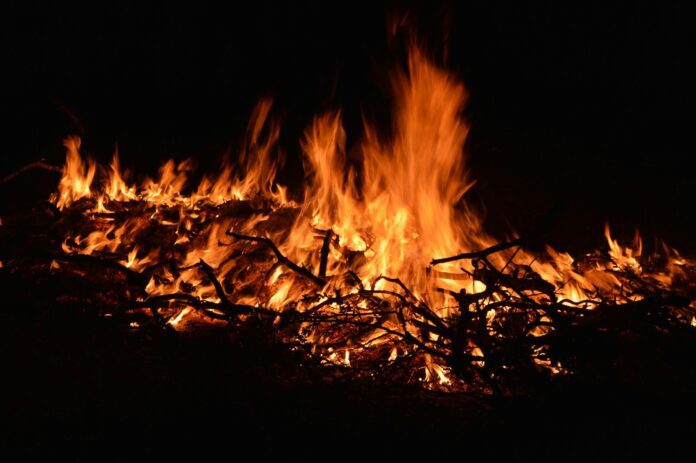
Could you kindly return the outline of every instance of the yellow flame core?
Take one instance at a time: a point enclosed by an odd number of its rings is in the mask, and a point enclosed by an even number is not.
[[[386,141],[379,140],[374,129],[367,125],[360,148],[361,164],[357,169],[347,166],[345,151],[346,136],[341,124],[340,113],[330,113],[316,118],[306,135],[303,145],[307,169],[311,174],[300,216],[284,248],[297,258],[314,246],[310,231],[312,227],[333,230],[341,244],[352,250],[369,250],[370,259],[354,270],[365,283],[383,275],[397,275],[419,293],[426,293],[434,282],[425,272],[433,256],[444,256],[484,246],[491,242],[482,231],[479,219],[461,207],[459,211],[454,208],[470,186],[464,166],[464,148],[468,127],[461,116],[467,97],[464,87],[445,71],[430,63],[420,51],[414,49],[410,54],[408,70],[394,75],[394,132]],[[359,175],[362,181],[360,190],[355,183]]]

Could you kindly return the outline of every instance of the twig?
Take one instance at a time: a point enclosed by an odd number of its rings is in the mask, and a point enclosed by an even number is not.
[[[259,313],[276,317],[278,313],[270,309],[265,308],[239,304],[229,304],[219,303],[202,299],[190,294],[182,293],[169,294],[152,296],[142,301],[135,301],[130,303],[130,306],[136,308],[144,308],[159,307],[163,305],[167,305],[171,302],[176,302],[185,304],[195,309],[202,311],[213,318],[224,320],[229,320],[233,316],[241,314],[246,314]],[[295,312],[287,311],[282,315],[293,315]],[[221,314],[210,311],[212,310],[221,312]],[[229,312],[231,308],[235,313]]]
[[[261,243],[265,245],[271,249],[275,255],[278,262],[295,272],[309,279],[316,285],[323,288],[326,284],[326,281],[322,278],[318,277],[308,270],[307,269],[296,264],[286,257],[269,238],[241,234],[227,230],[226,234],[237,239],[251,241]]]
[[[497,244],[482,250],[464,253],[453,256],[433,259],[430,265],[436,265],[449,262],[466,259],[470,259],[483,258],[491,254],[498,252],[517,246],[522,246],[526,240],[523,238],[519,238],[514,240]]]
[[[172,302],[182,303],[197,310],[201,311],[212,318],[229,321],[230,317],[224,309],[222,304],[204,300],[189,294],[181,293],[170,294],[153,296],[143,301],[136,301],[131,303],[131,307],[136,308],[159,308],[160,306],[167,305]],[[211,311],[216,310],[223,313],[222,315]]]
[[[131,282],[139,286],[143,287],[147,284],[149,279],[148,275],[137,272],[115,261],[104,259],[93,255],[76,253],[74,254],[51,254],[52,258],[57,260],[89,264],[94,264],[109,268],[122,273],[126,275],[127,279]]]
[[[229,306],[233,306],[233,305],[227,296],[222,285],[215,275],[213,268],[209,265],[201,258],[199,261],[199,267],[205,274],[214,287],[218,296],[225,305]]]
[[[530,229],[525,232],[520,238],[507,242],[503,242],[482,250],[464,253],[449,257],[439,258],[431,260],[431,265],[437,265],[443,263],[459,260],[468,259],[483,258],[491,254],[508,249],[515,246],[523,246],[531,241],[535,242],[546,233],[557,220],[564,207],[563,202],[559,202],[548,211],[537,219]]]
[[[319,278],[323,279],[326,277],[326,273],[328,261],[328,256],[330,249],[330,243],[333,236],[332,229],[329,228],[326,232],[323,242],[321,250],[321,255],[319,271]]]
[[[381,280],[383,280],[396,284],[401,287],[410,298],[415,299],[416,299],[412,292],[409,289],[399,278],[393,278],[382,275],[375,280],[375,284]]]
[[[55,172],[62,173],[62,168],[57,166],[51,165],[44,162],[45,158],[39,160],[25,165],[21,167],[17,170],[7,175],[0,180],[0,184],[6,183],[10,181],[22,173],[28,170],[35,169],[40,169]]]
[[[515,257],[519,252],[521,250],[521,246],[517,246],[517,247],[513,253],[499,272],[504,273],[507,267],[511,264]]]

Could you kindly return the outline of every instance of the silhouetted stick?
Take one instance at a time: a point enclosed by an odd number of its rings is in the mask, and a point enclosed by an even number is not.
[[[326,273],[328,261],[328,256],[330,249],[330,243],[333,236],[333,233],[331,229],[327,229],[323,242],[321,250],[321,255],[319,273],[319,278],[323,279],[326,277]]]
[[[531,241],[535,241],[547,233],[551,226],[556,222],[564,207],[563,202],[559,202],[548,211],[537,219],[531,228],[520,237],[512,241],[499,243],[486,249],[459,254],[454,256],[434,259],[431,262],[431,266],[458,260],[484,258],[491,254],[505,250],[516,246],[522,247]],[[515,254],[520,250],[518,249]]]
[[[171,293],[173,294],[158,295],[149,297],[143,301],[135,301],[130,304],[132,308],[157,308],[168,305],[173,302],[184,304],[194,309],[201,311],[212,318],[223,320],[230,320],[233,315],[259,313],[272,316],[274,318],[278,316],[278,313],[270,309],[241,304],[219,303],[202,299],[190,294],[182,293]],[[293,315],[296,312],[288,311],[285,316]],[[232,308],[233,313],[229,312]]]
[[[108,268],[123,273],[129,281],[138,286],[143,287],[149,282],[149,276],[135,271],[116,261],[107,259],[92,255],[86,254],[75,253],[73,254],[51,254],[51,257],[55,260],[97,265]]]
[[[0,180],[0,184],[6,183],[10,181],[22,173],[28,170],[35,169],[39,169],[61,173],[63,168],[45,163],[45,159],[41,159],[38,161],[33,162],[23,166],[17,170],[9,174]]]
[[[523,238],[519,238],[512,241],[500,243],[482,250],[464,253],[453,256],[433,259],[430,265],[436,265],[449,262],[466,259],[472,259],[483,258],[491,254],[498,252],[517,246],[522,246],[526,240]]]
[[[134,308],[149,308],[156,309],[162,306],[166,306],[173,302],[181,303],[195,309],[203,312],[212,318],[223,320],[229,320],[229,316],[221,305],[221,304],[210,301],[206,301],[192,295],[183,293],[170,294],[153,296],[143,301],[137,301],[130,304]],[[222,315],[211,311],[216,310],[222,312]]]
[[[521,250],[521,246],[517,246],[517,247],[505,264],[500,271],[502,273],[504,273],[507,267],[511,264],[515,257],[519,252]]]
[[[240,240],[246,240],[264,244],[272,250],[275,255],[278,262],[299,274],[309,279],[319,287],[323,287],[326,283],[324,279],[318,277],[305,268],[296,264],[283,255],[274,243],[270,239],[263,237],[259,237],[241,234],[227,230],[226,234]]]
[[[396,284],[402,288],[408,296],[414,299],[416,299],[415,297],[408,287],[398,278],[393,278],[382,275],[375,280],[375,284],[381,280],[383,280]]]
[[[215,289],[218,296],[225,305],[231,306],[233,305],[227,296],[222,285],[215,275],[213,268],[209,265],[202,259],[200,259],[198,264],[200,269],[204,272],[209,280],[213,285]]]

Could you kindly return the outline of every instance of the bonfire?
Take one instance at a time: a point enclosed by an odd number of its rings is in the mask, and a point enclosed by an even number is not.
[[[423,51],[412,47],[406,68],[393,72],[392,132],[386,136],[366,122],[357,150],[360,162],[349,161],[340,110],[316,116],[302,140],[305,181],[303,197],[275,181],[283,160],[277,145],[281,128],[274,122],[272,101],[261,100],[254,111],[236,163],[223,162],[218,173],[192,185],[190,160],[164,162],[156,179],[139,180],[121,169],[117,153],[109,166],[100,166],[80,152],[81,140],[75,136],[65,139],[67,154],[55,195],[28,214],[4,218],[0,231],[5,246],[0,257],[1,272],[59,287],[57,302],[79,310],[81,315],[111,320],[126,330],[138,332],[169,331],[186,337],[222,327],[232,333],[250,325],[297,355],[300,361],[322,368],[332,376],[370,382],[413,384],[431,390],[505,395],[524,393],[541,380],[571,376],[587,368],[587,344],[598,337],[628,337],[654,333],[670,336],[695,326],[693,264],[666,244],[661,255],[645,255],[638,235],[632,244],[617,243],[606,226],[606,247],[576,257],[544,245],[545,232],[553,225],[553,211],[531,224],[526,231],[500,240],[485,232],[482,220],[467,203],[467,192],[474,184],[466,169],[465,144],[469,125],[462,117],[467,91],[454,75],[431,62]],[[53,168],[42,162],[30,167]]]

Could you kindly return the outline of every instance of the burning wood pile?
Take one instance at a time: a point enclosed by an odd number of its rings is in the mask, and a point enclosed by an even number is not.
[[[192,165],[189,161],[164,163],[157,180],[147,179],[137,187],[120,168],[117,154],[107,169],[80,155],[80,139],[66,139],[67,157],[56,195],[29,213],[6,218],[0,229],[2,240],[1,273],[34,281],[59,303],[137,331],[168,330],[191,336],[210,327],[226,327],[232,333],[248,324],[336,376],[368,381],[419,384],[431,389],[492,394],[522,394],[542,379],[572,375],[586,367],[588,346],[600,339],[643,336],[648,333],[672,336],[694,329],[693,265],[667,246],[662,256],[643,256],[639,237],[631,246],[622,246],[606,231],[608,248],[575,258],[547,247],[545,252],[530,251],[532,241],[538,246],[545,223],[526,234],[500,243],[485,233],[478,218],[462,199],[473,183],[468,179],[462,156],[468,127],[460,116],[466,100],[465,89],[453,76],[429,62],[418,50],[411,51],[408,70],[395,74],[393,132],[386,140],[367,124],[356,156],[349,157],[339,111],[316,117],[302,144],[307,177],[303,201],[294,200],[274,178],[282,160],[276,145],[280,129],[272,122],[270,101],[261,101],[254,112],[238,164],[223,163],[218,177],[204,177],[196,187],[187,184]],[[616,360],[606,351],[608,365]]]

